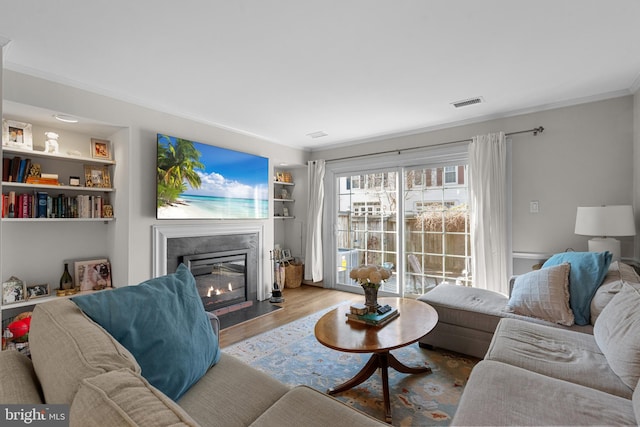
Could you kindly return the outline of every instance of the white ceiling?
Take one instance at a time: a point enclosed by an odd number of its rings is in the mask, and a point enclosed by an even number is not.
[[[310,150],[540,109],[632,93],[640,87],[640,1],[636,0],[386,0],[91,0],[22,1],[0,0],[0,36],[11,40],[5,51],[5,67],[89,90],[159,110],[257,136],[278,143]],[[455,110],[449,103],[481,95],[487,102]],[[315,140],[306,135],[321,130],[329,135]]]

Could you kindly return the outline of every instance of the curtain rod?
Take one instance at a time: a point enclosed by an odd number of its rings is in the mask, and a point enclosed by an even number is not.
[[[474,141],[471,138],[467,139],[444,142],[426,146],[403,148],[401,149],[384,151],[360,155],[356,155],[333,159],[326,160],[327,164],[329,162],[359,158],[377,155],[395,153],[400,154],[405,151],[409,151],[446,145],[458,143],[469,142]],[[535,128],[531,129],[506,133],[505,136],[509,136],[526,133],[533,133],[534,136],[536,136],[544,131],[544,127],[540,126]]]

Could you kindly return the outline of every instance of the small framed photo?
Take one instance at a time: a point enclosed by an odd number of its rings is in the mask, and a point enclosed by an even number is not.
[[[3,120],[2,125],[2,145],[6,147],[10,147],[28,150],[33,150],[32,125],[29,123],[20,122],[12,120]]]
[[[282,260],[288,260],[292,258],[290,249],[282,249]]]
[[[111,188],[111,184],[108,166],[85,165],[84,169],[85,171],[85,186],[88,187],[107,188]]]
[[[288,215],[289,217],[289,211],[287,207],[283,207],[283,216],[287,217]]]
[[[23,281],[13,276],[10,279],[2,284],[3,300],[3,304],[10,304],[20,302],[26,300],[25,293],[25,285]]]
[[[109,140],[105,140],[93,138],[91,138],[91,148],[92,158],[111,160],[111,144]]]
[[[50,294],[49,284],[38,284],[34,285],[26,285],[26,294],[28,299],[40,298],[41,297],[49,296]]]
[[[105,258],[100,259],[82,260],[74,261],[74,276],[76,287],[80,286],[80,291],[99,290],[107,288],[112,286],[111,279],[111,269],[110,262]]]

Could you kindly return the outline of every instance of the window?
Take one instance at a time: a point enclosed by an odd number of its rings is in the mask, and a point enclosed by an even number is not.
[[[392,278],[383,286],[382,291],[405,296],[422,295],[430,285],[445,282],[467,285],[471,279],[469,270],[470,246],[468,192],[464,179],[467,161],[438,167],[430,167],[426,164],[418,167],[398,167],[394,170],[362,175],[336,176],[336,188],[340,189],[337,199],[338,208],[335,213],[334,228],[336,263],[336,284],[345,287],[358,287],[349,277],[349,270],[361,264],[379,264],[392,268]],[[398,212],[399,198],[402,198],[402,210]],[[400,259],[404,260],[402,267],[397,264]],[[401,236],[403,244],[399,245]]]
[[[457,171],[458,167],[456,166],[448,166],[444,168],[445,177],[445,181],[444,179],[445,184],[456,184],[458,183],[457,176]]]

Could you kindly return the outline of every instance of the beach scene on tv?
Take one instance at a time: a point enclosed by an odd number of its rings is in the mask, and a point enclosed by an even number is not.
[[[267,158],[166,135],[158,134],[157,141],[157,219],[259,219],[268,217],[268,181],[269,175]]]

